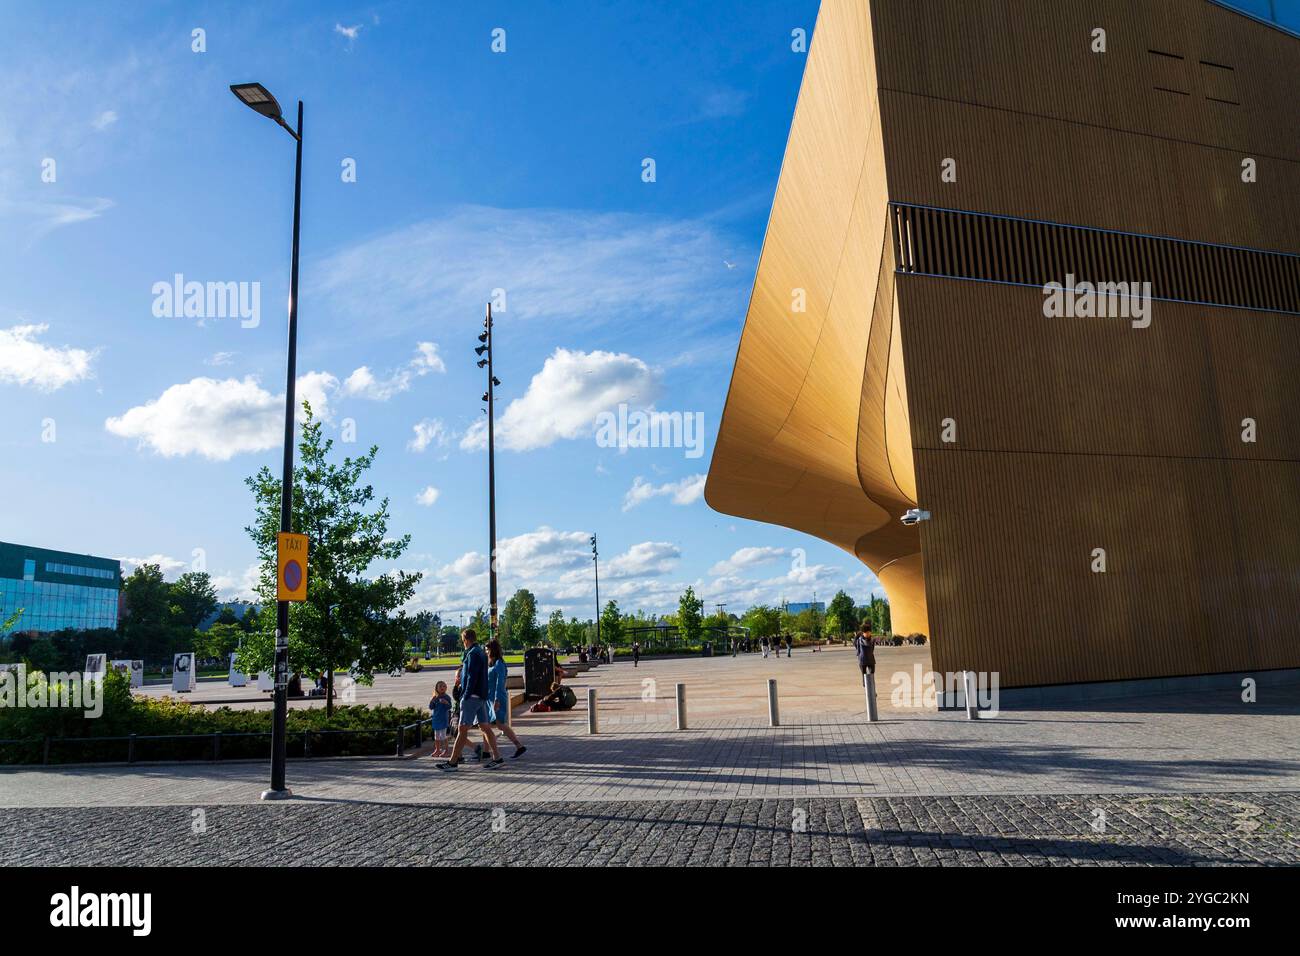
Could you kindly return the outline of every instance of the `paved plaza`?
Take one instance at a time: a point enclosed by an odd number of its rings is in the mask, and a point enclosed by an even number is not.
[[[287,780],[297,799],[282,805],[258,804],[267,776],[266,762],[201,763],[0,769],[0,823],[40,843],[54,828],[71,824],[89,840],[68,851],[106,862],[259,862],[318,835],[334,862],[425,862],[436,847],[408,833],[446,834],[438,859],[492,859],[531,863],[548,841],[563,842],[579,861],[692,863],[861,862],[921,863],[1300,862],[1300,687],[1261,688],[1259,702],[1247,704],[1232,690],[1001,712],[996,718],[967,721],[962,713],[892,705],[891,676],[929,663],[922,647],[880,650],[880,722],[869,723],[851,650],[837,648],[764,661],[760,656],[619,661],[570,678],[580,706],[569,713],[532,715],[517,711],[514,725],[530,749],[496,770],[466,762],[455,774],[439,773],[428,756],[290,761]],[[364,693],[394,702],[426,701],[434,674],[382,679]],[[179,848],[196,808],[203,809],[209,830],[235,839],[199,839],[197,857]],[[687,685],[688,730],[674,730],[674,684]],[[782,725],[768,727],[766,678],[777,677]],[[586,688],[597,688],[601,733],[587,735]],[[0,863],[21,861],[23,839],[0,852]],[[540,844],[503,836],[538,832]],[[807,831],[791,828],[802,812]]]

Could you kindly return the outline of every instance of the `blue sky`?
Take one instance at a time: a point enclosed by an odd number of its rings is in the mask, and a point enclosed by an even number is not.
[[[791,49],[791,30],[814,27],[815,0],[697,4],[578,2],[314,4],[6,4],[0,50],[0,401],[4,405],[0,494],[7,505],[0,539],[164,564],[171,576],[200,561],[228,596],[248,594],[250,497],[241,479],[268,463],[278,475],[294,142],[234,100],[230,82],[262,81],[289,112],[306,101],[298,380],[338,438],[354,423],[356,445],[382,447],[372,481],[391,500],[392,530],[413,534],[404,567],[425,572],[417,605],[453,614],[486,603],[486,460],[478,439],[483,379],[472,352],[486,299],[505,289],[497,326],[499,523],[502,596],[528,585],[546,610],[589,615],[592,603],[587,534],[601,535],[602,593],[628,609],[671,610],[685,584],[736,611],[755,601],[825,599],[843,585],[862,602],[878,585],[850,556],[803,534],[714,514],[700,496],[805,60]],[[596,413],[616,406],[703,415],[701,456],[680,448],[602,448],[594,438]],[[184,280],[260,284],[260,318],[159,316],[154,285]],[[505,53],[492,52],[494,29],[505,29]],[[204,29],[206,52],[193,52],[192,30]],[[643,182],[644,159],[655,160],[655,182]],[[356,182],[342,181],[346,159],[355,160]]]

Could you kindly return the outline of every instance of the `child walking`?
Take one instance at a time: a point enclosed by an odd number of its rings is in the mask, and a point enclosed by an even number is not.
[[[435,746],[430,756],[435,757],[445,757],[450,755],[450,750],[447,745],[447,733],[449,726],[453,701],[447,692],[447,685],[445,681],[438,681],[435,687],[434,696],[430,699],[429,708],[432,718],[431,724],[435,741]]]

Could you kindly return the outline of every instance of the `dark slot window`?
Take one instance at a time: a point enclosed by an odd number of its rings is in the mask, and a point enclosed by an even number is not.
[[[891,218],[899,272],[1041,287],[1050,282],[1065,283],[1068,275],[1078,282],[1151,283],[1151,295],[1158,299],[1300,314],[1300,256],[968,212],[894,203]]]

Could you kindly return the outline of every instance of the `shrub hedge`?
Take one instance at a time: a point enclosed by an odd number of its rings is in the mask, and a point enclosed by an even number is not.
[[[0,764],[41,763],[44,757],[44,738],[51,737],[49,763],[127,761],[129,747],[135,760],[213,759],[215,745],[221,759],[270,757],[271,710],[233,710],[228,707],[209,708],[183,700],[147,698],[131,695],[127,677],[111,672],[104,678],[102,715],[94,719],[73,708],[0,706],[0,740],[17,739],[20,743],[0,744]],[[428,717],[426,710],[385,705],[340,705],[328,718],[324,707],[290,708],[287,717],[287,755],[302,756],[309,747],[311,756],[340,756],[394,753],[397,728]],[[190,739],[124,741],[102,741],[102,737],[204,735]],[[414,746],[414,731],[407,731],[405,745]],[[338,731],[375,731],[371,733],[342,734]],[[37,674],[28,674],[28,682],[44,678]],[[213,735],[227,735],[214,745]],[[269,736],[236,736],[245,734],[265,734]]]

